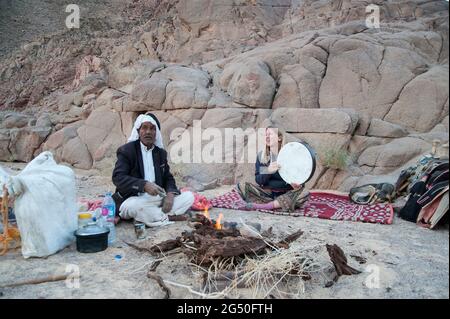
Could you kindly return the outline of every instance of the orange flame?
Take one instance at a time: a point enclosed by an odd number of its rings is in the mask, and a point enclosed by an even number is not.
[[[224,214],[220,213],[218,218],[214,227],[217,230],[221,230],[222,228],[221,220],[223,219],[223,215]]]
[[[208,219],[210,220],[210,216],[208,210],[208,208],[205,208],[203,215]]]

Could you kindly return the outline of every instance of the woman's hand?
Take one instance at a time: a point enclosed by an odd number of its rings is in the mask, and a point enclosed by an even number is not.
[[[267,167],[269,168],[267,170],[269,174],[273,174],[277,172],[281,167],[277,162],[273,162]]]
[[[291,184],[290,184],[293,189],[296,190],[297,190],[303,187],[301,184],[293,183]]]

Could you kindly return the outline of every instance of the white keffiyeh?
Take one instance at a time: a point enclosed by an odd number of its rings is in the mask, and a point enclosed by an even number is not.
[[[139,140],[139,135],[138,130],[141,126],[143,123],[148,122],[152,123],[156,128],[156,133],[154,145],[158,147],[163,149],[164,148],[163,143],[163,141],[161,133],[156,122],[151,116],[147,115],[139,115],[134,124],[132,131],[128,140],[128,142],[132,142],[138,140]]]

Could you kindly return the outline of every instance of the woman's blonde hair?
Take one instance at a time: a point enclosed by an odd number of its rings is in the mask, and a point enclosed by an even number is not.
[[[264,165],[266,165],[270,163],[271,162],[271,158],[270,145],[266,145],[263,151],[262,152],[260,159],[260,163]],[[266,132],[268,129],[272,129],[277,130],[279,144],[278,145],[278,152],[280,151],[282,147],[286,144],[286,138],[284,133],[279,129],[275,127],[269,127],[271,126],[267,127],[266,128]]]

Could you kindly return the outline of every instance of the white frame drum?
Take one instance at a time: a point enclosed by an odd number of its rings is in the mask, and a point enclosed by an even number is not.
[[[313,177],[316,167],[316,156],[315,152],[308,144],[301,142],[292,142],[283,146],[278,155],[277,162],[280,166],[279,173],[285,182],[289,184],[293,183],[302,185],[309,181]]]

